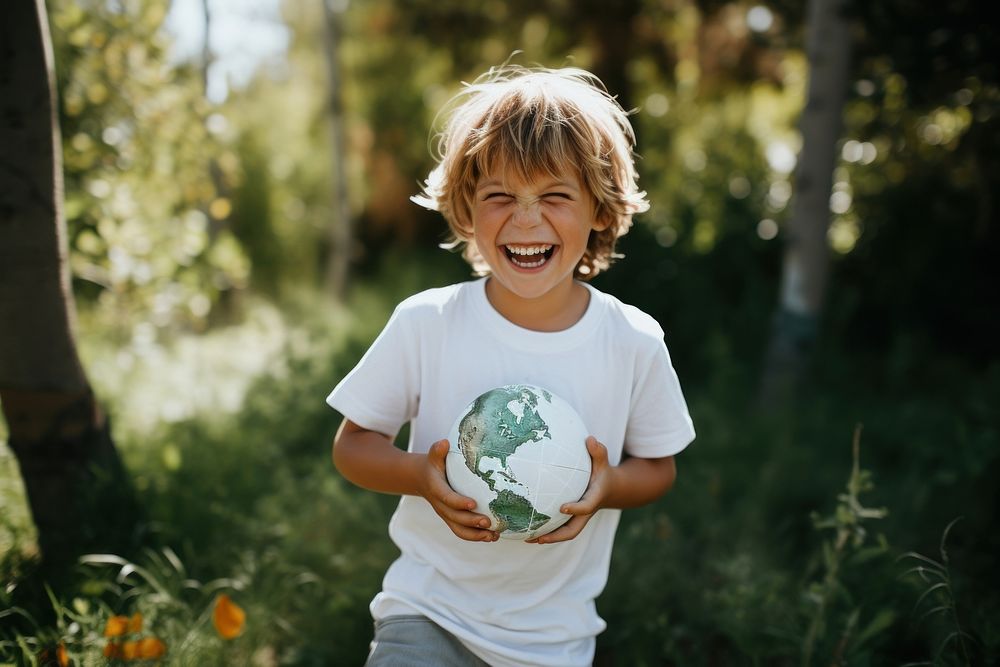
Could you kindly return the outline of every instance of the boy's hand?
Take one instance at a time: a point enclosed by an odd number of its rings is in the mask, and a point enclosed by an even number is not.
[[[562,513],[574,515],[569,521],[552,532],[526,542],[530,543],[547,544],[571,540],[581,532],[597,510],[601,508],[604,500],[610,492],[612,466],[609,464],[607,448],[591,435],[585,442],[592,461],[592,470],[588,487],[581,499],[574,503],[566,503],[559,509]]]
[[[494,542],[500,537],[496,531],[489,530],[490,519],[472,511],[476,505],[475,501],[454,491],[447,482],[445,462],[449,447],[448,440],[439,440],[432,445],[426,456],[426,468],[421,485],[421,494],[431,505],[435,511],[445,522],[455,535],[464,540]]]

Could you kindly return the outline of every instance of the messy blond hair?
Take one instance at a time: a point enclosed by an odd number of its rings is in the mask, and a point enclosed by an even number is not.
[[[595,218],[604,226],[591,232],[586,250],[575,271],[575,277],[587,280],[608,267],[617,256],[614,251],[616,240],[631,227],[633,214],[646,211],[649,206],[644,192],[638,190],[633,148],[636,142],[628,115],[595,75],[578,68],[553,69],[507,65],[491,70],[463,88],[441,111],[446,120],[433,151],[438,162],[427,178],[422,193],[412,198],[416,203],[443,214],[453,235],[446,247],[464,246],[463,255],[480,276],[489,272],[473,240],[472,210],[475,187],[482,176],[498,174],[527,182],[543,175],[557,177],[570,168],[576,171],[584,188],[595,198]]]

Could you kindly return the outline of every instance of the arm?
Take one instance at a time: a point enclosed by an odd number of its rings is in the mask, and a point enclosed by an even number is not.
[[[575,538],[582,530],[596,511],[602,508],[623,509],[642,506],[655,500],[671,489],[676,479],[676,464],[673,456],[651,459],[632,457],[626,458],[617,466],[611,466],[608,461],[607,448],[593,437],[588,437],[587,447],[592,459],[592,470],[589,486],[580,501],[563,505],[561,512],[574,515],[566,524],[551,533],[530,541],[543,544],[565,541]]]
[[[366,489],[389,494],[421,496],[429,502],[435,511],[459,538],[474,541],[494,541],[499,537],[496,532],[488,530],[489,519],[472,511],[475,507],[475,501],[454,491],[448,484],[445,472],[445,460],[449,448],[447,439],[434,443],[427,455],[401,451],[395,447],[388,435],[368,430],[345,418],[335,438],[333,448],[333,462],[338,471],[351,482]]]

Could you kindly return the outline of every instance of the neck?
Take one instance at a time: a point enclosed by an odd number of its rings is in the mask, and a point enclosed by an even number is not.
[[[565,285],[536,298],[523,298],[506,290],[495,280],[488,277],[486,285],[486,296],[493,308],[509,321],[523,328],[535,331],[546,332],[562,331],[571,327],[583,317],[589,305],[590,294],[586,287],[575,281],[570,281]]]

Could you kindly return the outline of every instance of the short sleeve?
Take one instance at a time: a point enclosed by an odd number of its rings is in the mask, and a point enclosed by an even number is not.
[[[419,338],[414,313],[400,305],[394,312],[385,327],[359,362],[337,385],[327,398],[327,403],[345,417],[362,427],[394,437],[403,425],[415,416],[419,402]]]
[[[693,441],[695,434],[693,424],[676,373],[673,368],[667,348],[661,337],[657,345],[648,345],[646,353],[638,356],[631,402],[630,416],[625,435],[625,452],[633,456],[648,458],[658,458],[677,454]]]

